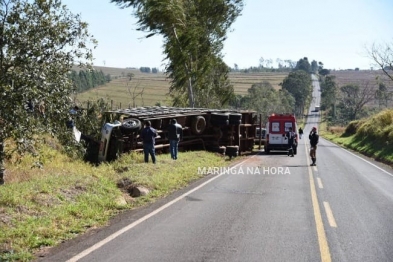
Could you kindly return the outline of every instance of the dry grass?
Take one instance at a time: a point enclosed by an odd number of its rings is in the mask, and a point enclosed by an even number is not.
[[[357,71],[353,70],[341,70],[339,71],[331,71],[331,75],[333,75],[336,77],[335,80],[339,87],[341,87],[349,84],[353,84],[357,85],[361,88],[367,88],[377,90],[379,86],[379,83],[383,83],[387,88],[389,90],[393,91],[393,81],[389,80],[387,76],[380,70],[361,70]],[[369,106],[378,107],[378,100],[374,99],[372,102],[368,103]],[[391,101],[389,106],[392,106],[393,104]]]
[[[109,100],[113,100],[114,107],[123,108],[137,106],[151,106],[158,103],[169,106],[172,104],[169,94],[170,80],[161,72],[156,74],[150,73],[143,73],[136,69],[128,69],[104,67],[94,67],[98,70],[102,70],[105,75],[110,74],[113,80],[107,84],[77,95],[77,101],[82,102],[90,100],[96,101],[99,98],[104,98]],[[230,73],[229,77],[231,82],[234,86],[235,94],[246,95],[247,91],[253,84],[267,81],[271,83],[275,89],[280,89],[280,84],[289,73]],[[131,82],[128,82],[126,77],[128,73],[133,73],[134,76]],[[143,95],[135,95],[143,91]]]
[[[339,135],[343,134],[345,131],[346,127],[338,126],[331,126],[329,127],[328,128],[328,132],[332,134]]]

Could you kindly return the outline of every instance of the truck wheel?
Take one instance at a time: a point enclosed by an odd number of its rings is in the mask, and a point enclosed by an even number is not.
[[[229,125],[239,125],[241,124],[242,114],[238,113],[231,113],[229,116]]]
[[[229,115],[224,113],[212,113],[210,117],[210,121],[211,125],[216,126],[224,126],[229,124]]]
[[[226,155],[231,156],[229,157],[234,157],[238,156],[239,152],[238,153],[239,149],[239,146],[227,146],[226,149]]]
[[[132,118],[128,118],[130,119],[125,119],[120,127],[121,132],[124,134],[128,134],[139,131],[141,128],[141,121],[138,119]]]
[[[206,127],[206,121],[204,117],[202,116],[197,116],[192,119],[191,128],[192,133],[196,135],[199,135],[203,133]]]

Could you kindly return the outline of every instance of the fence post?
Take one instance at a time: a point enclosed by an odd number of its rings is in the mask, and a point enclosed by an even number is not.
[[[260,118],[259,118],[260,120],[259,123],[260,121],[259,126],[259,150],[261,150],[262,136],[262,114],[260,114]]]

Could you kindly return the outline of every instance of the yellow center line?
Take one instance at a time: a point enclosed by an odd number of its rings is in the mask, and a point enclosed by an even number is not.
[[[331,256],[328,244],[324,227],[323,223],[317,195],[315,185],[313,174],[310,164],[310,160],[307,156],[307,161],[309,177],[310,182],[311,196],[316,226],[318,240],[320,252],[322,262],[330,262],[331,260]],[[307,153],[307,149],[306,147],[306,151]]]

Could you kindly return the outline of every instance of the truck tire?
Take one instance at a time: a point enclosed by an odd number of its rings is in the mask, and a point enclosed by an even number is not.
[[[202,134],[205,130],[206,126],[206,121],[204,117],[202,116],[197,116],[192,119],[191,128],[191,130],[193,134],[198,135]]]
[[[242,114],[238,113],[231,113],[229,116],[229,125],[239,125],[241,124]]]
[[[125,119],[120,127],[122,134],[130,134],[134,132],[138,132],[141,128],[141,121],[138,119],[132,118],[128,118],[130,119]]]
[[[229,124],[229,114],[221,113],[212,113],[210,117],[210,124],[213,126],[224,126]]]
[[[226,155],[231,157],[235,157],[239,155],[239,146],[227,146],[226,149]]]

